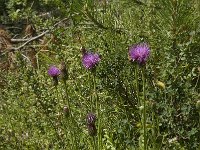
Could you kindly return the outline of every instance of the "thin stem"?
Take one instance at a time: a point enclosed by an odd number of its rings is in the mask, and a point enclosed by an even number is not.
[[[139,97],[139,89],[138,76],[138,65],[136,65],[135,71],[135,75],[136,89],[136,94],[138,102],[138,106],[142,106],[140,105],[142,104]]]
[[[155,113],[153,109],[152,112],[152,119],[153,125],[152,132],[153,140],[152,138],[153,142],[153,149],[156,149],[156,129],[155,124],[156,126],[155,121]]]
[[[71,132],[69,127],[68,124],[70,124],[69,120],[66,119],[64,119],[64,132],[67,137],[68,134],[67,134],[67,131],[70,131],[70,134],[71,134]],[[73,144],[72,145],[69,143],[69,147],[70,147],[70,149],[73,149]],[[69,138],[69,141],[71,141],[71,137],[70,138],[68,137],[66,139],[68,139]],[[72,142],[72,143],[74,143]]]
[[[55,86],[56,94],[58,102],[58,105],[60,100],[59,99],[59,95],[57,86]]]
[[[199,130],[200,128],[200,111],[198,109],[199,113]],[[199,136],[200,138],[200,135]]]
[[[63,142],[63,140],[60,136],[58,132],[56,127],[50,117],[49,114],[46,113],[46,115],[48,119],[48,123],[52,126],[55,131],[55,133],[58,139]]]
[[[45,112],[47,117],[50,124],[54,129],[58,139],[61,141],[62,141],[63,145],[64,145],[63,139],[60,137],[57,131],[57,129],[50,117],[48,113]],[[57,86],[55,86],[56,98],[57,96],[58,103],[59,105],[59,95]]]
[[[73,122],[73,117],[71,112],[71,108],[68,95],[68,90],[67,86],[66,81],[64,81],[65,93],[66,93],[67,105],[69,109],[70,121],[69,125],[71,125],[71,130],[70,131],[72,142],[72,147],[74,150],[74,144],[76,141],[76,137],[72,126]],[[75,142],[74,140],[75,137]]]
[[[94,136],[92,137],[93,141],[93,146],[94,150],[97,148],[96,143],[95,137]]]
[[[69,101],[68,93],[68,89],[67,86],[66,81],[64,81],[65,91],[67,101],[67,105],[69,109],[70,118],[71,117],[72,117],[70,104]]]
[[[145,72],[144,67],[142,67],[142,74],[143,88],[143,107],[144,105],[143,114],[143,123],[144,137],[144,150],[147,150],[147,138],[146,123],[146,118],[147,120],[146,115],[146,98],[145,83],[145,75],[144,70]]]
[[[94,109],[93,105],[94,103],[93,99],[93,96],[91,94],[90,99],[91,105],[90,103],[91,107],[90,105],[91,109],[91,111],[92,113]],[[88,81],[90,81],[91,75],[90,77],[90,73],[88,73]],[[88,85],[91,87],[89,87],[91,90],[92,84],[92,83]]]
[[[100,107],[98,95],[96,89],[96,84],[95,75],[95,71],[93,74],[93,78],[94,90],[96,101],[96,107],[98,122],[98,126],[97,130],[98,138],[98,150],[101,150],[101,130],[100,132],[101,126],[101,122],[100,117],[101,119],[100,112]]]

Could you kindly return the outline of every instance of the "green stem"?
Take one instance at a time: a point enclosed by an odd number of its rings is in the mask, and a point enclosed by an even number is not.
[[[63,139],[60,137],[57,131],[57,129],[50,117],[48,113],[45,112],[47,117],[50,124],[54,129],[58,139],[61,141],[62,141],[63,145],[64,145]],[[57,86],[55,86],[56,98],[57,96],[58,103],[59,105],[59,95]]]
[[[199,113],[199,131],[200,129],[200,111],[198,109]],[[200,135],[199,136],[200,138]],[[200,146],[199,145],[199,147],[200,147]]]
[[[64,132],[66,136],[68,135],[68,131],[70,131],[70,129],[68,125],[70,124],[69,120],[66,119],[64,119]],[[73,144],[71,145],[71,143],[69,143],[69,147],[70,147],[70,149],[73,149]],[[69,139],[69,141],[71,141],[71,137],[70,138],[69,137],[66,137],[66,139]],[[71,132],[70,132],[70,135],[71,135]],[[65,126],[67,126],[65,127]],[[72,142],[72,143],[74,143]]]
[[[153,109],[152,112],[152,120],[153,124],[152,131],[153,140],[152,138],[153,142],[153,149],[156,149],[156,128],[155,117],[155,113]]]
[[[70,120],[69,125],[71,125],[70,135],[71,135],[72,144],[72,148],[74,149],[74,145],[77,140],[76,139],[75,133],[73,129],[72,125],[74,121],[73,122],[73,117],[71,112],[71,108],[68,95],[68,90],[66,81],[64,81],[65,93],[66,93],[67,105],[69,109],[69,114]],[[75,141],[74,139],[75,137]]]
[[[92,113],[94,109],[93,104],[94,104],[93,97],[93,92],[90,97],[90,99],[91,105],[90,103],[91,107],[90,105],[91,109],[91,111]],[[91,75],[90,77],[90,73],[88,73],[88,81],[90,81]],[[94,83],[89,84],[90,88],[89,86],[90,90],[92,88],[92,84]],[[93,81],[92,80],[92,82],[93,82]]]
[[[101,122],[100,117],[101,119],[100,112],[100,107],[101,107],[99,103],[99,100],[98,95],[96,89],[96,82],[95,77],[95,73],[94,71],[93,78],[94,90],[96,101],[96,107],[98,122],[98,126],[97,130],[98,138],[98,150],[101,150],[101,133],[100,128],[101,130]]]
[[[58,139],[63,142],[63,140],[58,133],[57,128],[54,124],[49,115],[50,114],[46,114],[46,115],[48,119],[48,123],[52,126],[55,131],[55,133]]]
[[[55,86],[56,94],[58,103],[59,105],[60,100],[59,99],[59,95],[57,86]]]
[[[136,65],[135,71],[135,75],[136,89],[136,95],[138,102],[138,106],[142,106],[140,105],[142,104],[139,98],[139,90],[138,77],[138,65]]]
[[[143,107],[144,105],[143,114],[143,123],[144,137],[144,150],[147,150],[147,136],[146,123],[146,118],[147,120],[146,116],[147,118],[146,113],[146,98],[145,83],[145,75],[144,71],[145,71],[143,66],[142,70],[142,74],[143,88]]]
[[[71,118],[72,118],[71,109],[69,101],[68,93],[68,89],[67,86],[66,81],[64,81],[65,91],[67,101],[67,105],[69,109],[69,113]]]
[[[92,137],[93,141],[93,146],[94,150],[96,150],[97,149],[95,137],[94,136]]]

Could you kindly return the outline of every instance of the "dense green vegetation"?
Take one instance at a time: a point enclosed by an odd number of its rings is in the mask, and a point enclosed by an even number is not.
[[[97,149],[104,150],[164,149],[169,150],[195,150],[200,149],[200,71],[200,0],[194,0],[0,0],[0,126],[0,149],[46,149],[93,150]],[[150,47],[150,55],[145,65],[141,66],[128,60],[128,53],[131,45],[146,42]],[[85,68],[82,63],[82,51],[83,47],[102,56],[98,65],[92,71]],[[60,67],[61,62],[65,62],[68,72],[68,77],[66,82],[62,80],[62,75],[58,77],[58,85],[52,84],[53,78],[48,75],[49,66],[54,65]],[[88,125],[87,114],[91,112],[96,115],[95,126],[97,130],[97,134],[88,133]],[[145,134],[147,143],[145,145]]]

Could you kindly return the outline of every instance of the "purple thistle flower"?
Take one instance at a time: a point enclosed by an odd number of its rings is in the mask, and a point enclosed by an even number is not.
[[[86,120],[88,125],[96,124],[95,123],[96,119],[96,115],[92,113],[88,113]]]
[[[145,64],[148,58],[150,53],[150,49],[148,45],[149,44],[143,43],[139,43],[141,44],[134,45],[129,48],[129,57],[132,61],[136,61],[139,62],[137,63],[141,65]]]
[[[48,71],[48,75],[52,77],[56,77],[60,74],[60,70],[56,67],[55,66],[51,66]]]
[[[95,67],[99,62],[101,60],[99,54],[90,52],[85,52],[83,53],[82,62],[83,64],[86,69],[91,69]]]

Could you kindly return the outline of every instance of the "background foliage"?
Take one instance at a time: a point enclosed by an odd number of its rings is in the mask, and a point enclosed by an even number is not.
[[[0,149],[70,149],[68,144],[70,140],[67,119],[63,117],[62,108],[65,104],[63,99],[64,91],[62,84],[58,86],[59,92],[58,97],[47,74],[48,67],[52,64],[59,65],[61,61],[65,61],[69,70],[68,93],[77,127],[76,134],[76,142],[79,149],[92,149],[91,137],[87,133],[85,118],[90,109],[90,99],[94,92],[90,90],[91,80],[87,71],[82,67],[80,48],[83,46],[102,55],[102,59],[97,69],[97,88],[101,104],[101,111],[103,144],[102,149],[120,150],[129,149],[139,149],[140,145],[139,139],[141,130],[140,119],[140,110],[136,101],[133,87],[134,83],[134,68],[128,60],[128,47],[133,44],[145,41],[151,46],[151,54],[146,66],[148,111],[149,148],[153,149],[152,143],[156,141],[157,149],[185,149],[194,150],[199,148],[200,134],[199,110],[195,106],[200,97],[199,77],[200,71],[200,2],[196,0],[115,0],[68,0],[0,0],[0,21],[13,39],[25,37],[24,29],[30,24],[34,25],[37,35],[50,28],[50,32],[41,39],[30,43],[14,53],[16,57],[13,68],[6,70],[0,69],[0,142]],[[31,57],[27,54],[31,46],[35,51],[36,65],[34,69],[31,64]],[[156,140],[151,137],[152,125],[156,128]],[[67,19],[52,29],[54,24],[67,17]],[[139,85],[139,90],[142,95],[142,85]],[[1,52],[1,60],[6,56]],[[20,46],[20,42],[11,46]],[[159,82],[163,82],[165,86],[160,86]]]

